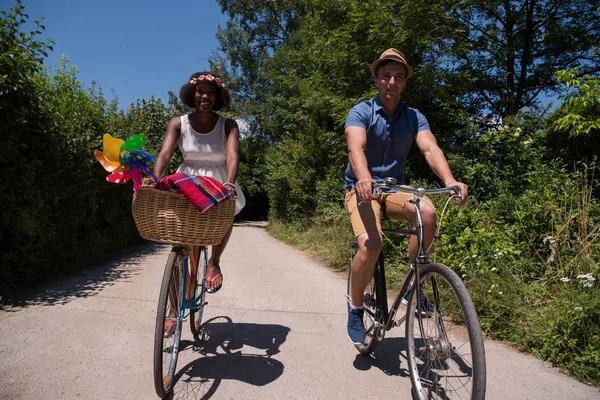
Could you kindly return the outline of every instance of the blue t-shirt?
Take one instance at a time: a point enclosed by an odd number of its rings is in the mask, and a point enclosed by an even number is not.
[[[404,102],[400,102],[399,108],[393,118],[389,119],[378,97],[359,103],[351,109],[346,119],[345,128],[351,126],[361,127],[365,129],[367,134],[367,139],[364,151],[372,178],[377,181],[382,181],[386,177],[395,177],[400,185],[405,183],[404,173],[407,156],[413,140],[418,132],[430,129],[427,119],[416,109],[408,107]],[[345,189],[348,190],[356,185],[357,180],[349,162],[345,172]]]

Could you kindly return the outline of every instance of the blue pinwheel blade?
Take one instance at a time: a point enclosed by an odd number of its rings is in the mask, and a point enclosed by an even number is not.
[[[128,154],[135,159],[143,161],[149,164],[154,162],[156,161],[156,157],[151,154],[146,152],[142,150],[133,150],[128,153]]]
[[[153,169],[148,166],[145,161],[137,159],[134,159],[130,157],[130,163],[129,161],[130,168],[131,170],[138,169],[144,172],[146,175],[152,177],[156,182],[156,177],[153,171]]]

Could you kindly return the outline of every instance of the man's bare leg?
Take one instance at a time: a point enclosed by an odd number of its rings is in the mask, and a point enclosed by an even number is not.
[[[351,285],[351,297],[352,305],[360,308],[363,304],[363,294],[365,289],[373,276],[374,266],[382,249],[382,238],[378,232],[370,232],[361,234],[357,238],[358,246],[358,250],[354,257],[352,262]]]
[[[429,254],[430,246],[434,239],[436,227],[436,221],[437,217],[435,209],[431,206],[430,207],[431,201],[426,197],[424,197],[421,202],[420,210],[424,233],[424,245],[425,249]],[[406,219],[413,224],[413,228],[416,224],[416,206],[406,201],[403,212]],[[410,237],[409,250],[409,255],[411,261],[417,256],[418,248],[418,238],[414,235]]]

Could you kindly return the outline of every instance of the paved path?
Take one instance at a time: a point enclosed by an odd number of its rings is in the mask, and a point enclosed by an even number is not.
[[[345,334],[345,276],[328,270],[294,249],[271,238],[260,224],[237,224],[223,260],[224,286],[220,292],[209,296],[205,317],[211,319],[211,337],[203,347],[196,347],[187,327],[184,332],[184,349],[179,360],[174,399],[405,399],[410,398],[410,380],[407,375],[407,364],[400,352],[404,349],[403,328],[392,330],[371,359],[358,355]],[[148,242],[88,272],[53,283],[10,308],[0,311],[0,399],[153,399],[152,360],[153,333],[159,286],[169,247]],[[495,342],[487,341],[488,399],[600,399],[600,389],[582,384],[564,375],[546,363]]]

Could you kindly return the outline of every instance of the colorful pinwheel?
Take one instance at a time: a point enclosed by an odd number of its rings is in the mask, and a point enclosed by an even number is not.
[[[142,182],[142,171],[148,176],[152,177],[156,182],[156,177],[152,169],[147,165],[155,162],[156,158],[152,155],[142,150],[145,143],[143,134],[139,134],[126,141],[118,138],[114,138],[108,133],[103,136],[103,151],[95,150],[94,155],[95,157],[109,174],[106,178],[108,182],[123,184],[131,179],[134,183],[133,187],[134,191],[138,189]]]

